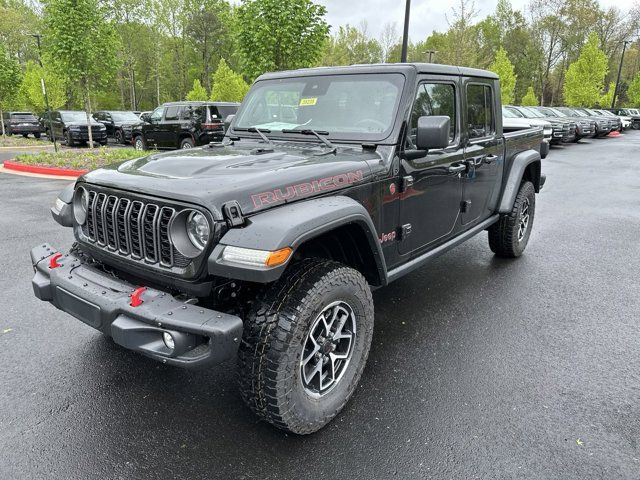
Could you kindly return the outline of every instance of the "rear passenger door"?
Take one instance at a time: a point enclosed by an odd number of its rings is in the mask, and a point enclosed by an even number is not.
[[[501,179],[504,160],[504,141],[501,135],[497,136],[498,124],[497,112],[499,112],[500,103],[497,98],[499,92],[495,91],[493,80],[480,78],[464,78],[464,109],[466,129],[466,144],[464,154],[467,169],[462,178],[462,224],[469,227],[473,224],[488,218],[495,209],[499,192],[497,185]]]

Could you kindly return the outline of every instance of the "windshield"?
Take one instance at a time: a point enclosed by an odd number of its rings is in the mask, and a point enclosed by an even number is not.
[[[567,107],[557,107],[556,109],[566,115],[571,116],[584,116],[577,112]]]
[[[502,110],[503,117],[508,118],[522,118],[522,115],[519,115],[517,114],[513,111],[507,108],[503,107]]]
[[[325,132],[332,138],[362,140],[382,140],[388,136],[392,129],[404,82],[403,74],[352,74],[288,78],[260,81],[252,89],[244,101],[233,128],[239,130],[253,127],[278,132],[287,129],[312,129]]]
[[[521,110],[523,114],[530,118],[545,118],[545,116],[540,113],[533,108],[525,107],[521,107]]]
[[[139,122],[139,118],[135,113],[131,112],[112,112],[112,117],[114,121],[119,122]]]
[[[512,117],[507,117],[510,118],[525,118],[524,114],[517,109],[513,107],[503,107],[503,114],[506,110],[507,111],[514,116]]]
[[[629,114],[632,115],[639,115],[640,113],[637,109],[629,109]]]
[[[541,113],[545,116],[550,117],[558,117],[557,113],[552,110],[553,109],[547,108],[540,108],[535,110]]]
[[[82,111],[67,111],[63,112],[59,112],[64,122],[79,123],[87,123],[86,113]],[[92,119],[91,119],[92,123],[96,122]]]
[[[9,117],[13,120],[20,121],[29,121],[33,122],[37,121],[37,120],[33,114],[29,113],[14,113]]]

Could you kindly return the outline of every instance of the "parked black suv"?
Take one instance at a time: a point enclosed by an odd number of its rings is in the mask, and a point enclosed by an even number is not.
[[[131,143],[131,126],[141,122],[140,117],[132,111],[98,111],[93,114],[94,119],[105,126],[108,138],[114,138],[117,144]]]
[[[174,102],[166,103],[155,109],[145,121],[133,127],[132,136],[132,142],[136,149],[142,150],[149,148],[176,149],[185,149],[207,144],[213,141],[221,141],[224,136],[224,120],[227,116],[235,114],[238,109],[239,104],[235,103],[209,102]]]
[[[56,139],[63,139],[68,146],[73,146],[76,144],[85,144],[89,139],[88,127],[85,111],[67,111],[61,110],[59,111],[45,112],[41,120],[46,128],[49,138],[52,139],[51,128]],[[106,146],[107,140],[106,128],[103,124],[91,119],[92,140]],[[50,129],[48,117],[49,113],[51,116],[51,127]]]
[[[42,131],[40,123],[34,114],[30,112],[3,112],[2,119],[4,126],[5,133],[8,135],[18,134],[26,138],[29,134],[33,134],[35,138],[40,138]]]

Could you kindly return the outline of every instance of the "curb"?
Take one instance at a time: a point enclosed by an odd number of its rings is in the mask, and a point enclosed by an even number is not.
[[[78,177],[88,172],[88,170],[79,170],[62,168],[28,165],[18,163],[11,161],[4,161],[3,165],[5,169],[36,174],[41,174],[64,177]]]
[[[37,150],[44,149],[44,150],[49,149],[54,149],[53,144],[49,144],[51,145],[39,145],[27,146],[23,145],[17,146],[0,146],[0,151],[23,150],[28,150],[33,149]]]

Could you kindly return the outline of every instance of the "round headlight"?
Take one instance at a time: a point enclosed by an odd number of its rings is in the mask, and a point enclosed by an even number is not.
[[[205,216],[198,212],[194,211],[189,214],[186,223],[186,228],[188,237],[192,244],[199,250],[203,250],[209,241],[210,231],[209,223]]]
[[[75,220],[79,225],[84,225],[85,221],[86,222],[89,197],[88,193],[83,187],[79,187],[76,191],[74,195],[73,205],[73,209]]]

